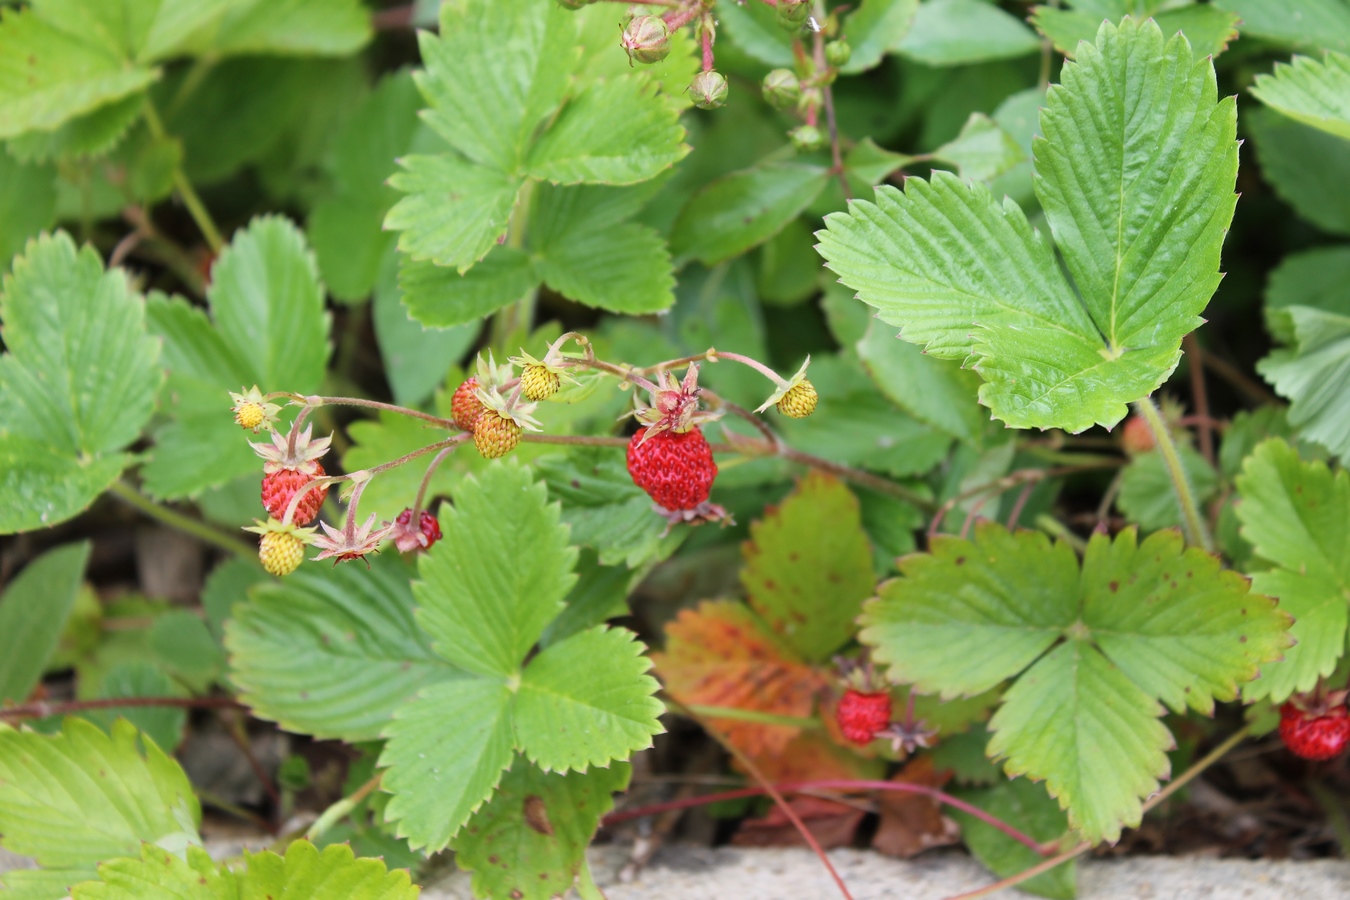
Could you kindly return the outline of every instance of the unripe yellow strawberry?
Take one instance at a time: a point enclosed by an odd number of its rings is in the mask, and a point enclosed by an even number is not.
[[[550,370],[546,365],[527,365],[522,371],[520,383],[523,393],[527,399],[534,402],[545,400],[557,393],[560,388],[561,381],[559,373]]]
[[[259,557],[264,569],[272,575],[283,577],[292,573],[297,569],[303,560],[305,543],[294,532],[272,531],[262,535],[260,544]]]
[[[479,453],[486,459],[493,459],[503,457],[518,445],[523,427],[511,418],[491,409],[485,409],[475,422],[473,432],[475,445]]]
[[[818,394],[811,382],[805,378],[798,383],[794,385],[777,401],[776,406],[780,413],[793,418],[804,418],[812,414],[816,408],[818,400]]]
[[[265,413],[261,405],[249,402],[239,404],[235,411],[235,420],[243,429],[255,430],[261,425],[265,417]]]

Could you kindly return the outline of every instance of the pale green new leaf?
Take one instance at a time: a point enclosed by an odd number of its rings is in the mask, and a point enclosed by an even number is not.
[[[976,527],[976,542],[938,535],[931,542],[931,553],[911,555],[898,561],[902,577],[880,584],[877,597],[864,604],[859,640],[873,649],[873,659],[888,666],[893,682],[911,684],[922,693],[950,698],[981,693],[1015,675],[1044,653],[1078,616],[1079,571],[1073,551],[1063,542],[1052,545],[1044,534],[1025,531],[1012,534],[997,526]]]
[[[456,492],[454,505],[441,507],[440,522],[444,538],[419,560],[420,580],[413,585],[419,623],[432,640],[437,653],[456,666],[481,675],[507,677],[515,673],[549,621],[557,615],[576,578],[573,572],[578,551],[568,545],[568,529],[559,522],[560,506],[548,502],[546,485],[534,481],[530,470],[513,464],[494,463],[479,475],[464,478]]]
[[[813,202],[832,176],[825,165],[795,161],[762,162],[751,168],[719,178],[700,189],[684,206],[671,234],[672,249],[679,257],[691,257],[709,265],[734,257],[771,238]]]
[[[545,771],[583,771],[592,766],[603,766],[652,746],[652,737],[665,731],[659,720],[665,705],[653,696],[660,685],[646,673],[652,664],[635,635],[626,629],[598,626],[549,646],[525,667],[516,701],[516,739],[524,755]]]
[[[1213,0],[1213,5],[1236,14],[1242,19],[1241,30],[1244,35],[1263,38],[1307,50],[1319,48],[1350,52],[1350,5],[1343,0],[1289,0],[1283,3],[1272,3],[1267,0]]]
[[[832,269],[906,339],[941,357],[966,359],[985,379],[979,399],[1013,427],[1060,427],[1073,431],[1121,420],[1129,403],[1157,388],[1177,364],[1181,337],[1195,326],[1218,281],[1219,252],[1235,201],[1232,191],[1237,161],[1233,99],[1217,101],[1212,63],[1194,63],[1184,37],[1165,43],[1157,25],[1125,19],[1119,28],[1104,23],[1095,44],[1064,68],[1064,84],[1050,90],[1035,151],[1038,195],[1076,288],[1066,283],[1051,247],[1010,200],[999,206],[989,191],[938,172],[930,182],[909,178],[904,192],[880,187],[876,203],[854,202],[851,212],[829,215],[819,248]]]
[[[1285,652],[1285,661],[1266,667],[1262,677],[1243,690],[1248,701],[1267,697],[1279,703],[1295,692],[1310,690],[1321,676],[1330,675],[1344,651],[1347,622],[1347,592],[1350,588],[1350,473],[1340,470],[1333,474],[1322,461],[1301,462],[1295,449],[1281,439],[1263,441],[1247,459],[1236,484],[1243,500],[1236,507],[1244,538],[1254,546],[1256,554],[1278,567],[1253,574],[1253,589],[1277,598],[1281,609],[1296,618],[1290,633],[1298,643]]]
[[[613,806],[612,793],[626,789],[632,769],[627,763],[617,762],[606,768],[596,768],[584,773],[546,773],[518,756],[489,803],[482,807],[454,843],[456,865],[473,873],[473,886],[476,896],[514,898],[518,900],[547,900],[568,894],[585,865],[585,851],[602,817]]]
[[[23,256],[16,258],[0,294],[0,312],[7,352],[0,359],[0,534],[51,526],[78,514],[115,480],[131,459],[121,450],[137,438],[152,413],[161,378],[158,343],[146,334],[144,305],[121,271],[104,272],[100,257],[92,248],[78,250],[68,234],[60,233],[30,241]]]
[[[524,182],[523,178],[473,163],[453,153],[448,152],[440,155],[413,155],[399,161],[404,170],[390,178],[390,185],[406,194],[385,216],[384,229],[400,231],[398,249],[416,260],[430,260],[439,266],[454,267],[462,274],[486,255],[506,232],[512,209]]]
[[[1039,42],[1034,33],[1016,17],[983,0],[928,0],[920,5],[908,33],[896,48],[902,54],[930,66],[951,66],[1023,56],[1039,50]]]
[[[839,480],[815,472],[802,480],[792,494],[750,527],[750,539],[741,546],[746,562],[739,575],[750,605],[783,640],[809,662],[824,662],[851,638],[863,600],[873,595],[872,551],[862,525],[860,504],[852,492]]]
[[[356,858],[351,847],[345,844],[331,844],[320,851],[306,839],[290,842],[283,857],[269,851],[245,854],[245,870],[239,877],[239,900],[416,900],[421,889],[411,883],[409,872],[405,869],[389,871],[382,859]]]
[[[128,64],[115,50],[82,33],[84,22],[54,24],[32,9],[20,10],[6,9],[0,16],[0,140],[32,131],[50,131],[78,116],[144,89],[159,76],[157,70]]]
[[[387,740],[378,764],[385,770],[381,787],[392,794],[385,809],[385,820],[395,824],[395,835],[407,838],[413,849],[425,848],[431,853],[444,848],[479,806],[488,799],[515,754],[510,690],[502,679],[472,678],[430,686],[395,710],[393,720],[386,725],[383,735]]]
[[[936,160],[954,165],[962,178],[977,181],[987,181],[1007,171],[1027,157],[1015,139],[996,122],[981,113],[972,113],[956,138],[933,151],[932,155]]]
[[[49,736],[0,725],[0,834],[4,835],[3,846],[12,853],[34,857],[44,869],[63,871],[65,887],[95,877],[94,867],[102,860],[139,854],[142,842],[177,849],[198,841],[199,804],[181,767],[124,721],[115,722],[110,736],[82,718],[66,718],[61,733]],[[4,876],[3,882],[12,886],[24,878],[20,872]],[[68,891],[46,895],[56,899]]]
[[[370,568],[306,566],[283,582],[261,584],[236,599],[233,617],[226,627],[226,644],[231,656],[231,679],[256,716],[276,721],[289,731],[351,742],[376,740],[396,707],[424,687],[464,676],[432,651],[429,640],[417,626],[409,580],[411,572],[395,555],[377,557]]]
[[[1290,65],[1277,64],[1273,75],[1258,75],[1252,93],[1264,103],[1291,118],[1343,138],[1350,139],[1350,56],[1330,51],[1321,62],[1304,56],[1294,56]]]
[[[236,876],[227,870],[219,871],[210,856],[199,847],[187,847],[186,861],[173,851],[150,844],[142,844],[140,855],[114,859],[101,863],[97,870],[97,878],[75,886],[71,892],[72,900],[239,900],[239,887]]]
[[[1238,34],[1239,15],[1206,5],[1192,5],[1162,12],[1152,16],[1167,37],[1180,32],[1186,34],[1196,60],[1219,55]],[[1033,10],[1031,20],[1033,25],[1052,42],[1057,50],[1071,58],[1075,55],[1079,43],[1084,40],[1091,45],[1103,19],[1102,15],[1079,9],[1068,10],[1039,6]],[[1113,20],[1119,17],[1113,14],[1105,17]]]
[[[317,265],[300,231],[284,217],[264,215],[236,234],[213,266],[208,298],[212,317],[180,299],[154,298],[149,306],[152,331],[163,338],[169,375],[172,422],[158,432],[156,453],[143,470],[147,490],[160,498],[187,496],[257,471],[257,459],[229,412],[229,393],[258,385],[262,391],[314,392],[322,382],[329,353],[330,316],[324,311],[324,289],[318,277]]]
[[[1137,455],[1122,469],[1117,504],[1129,520],[1147,531],[1183,526],[1183,515],[1170,474],[1159,451],[1152,450]],[[1182,466],[1197,502],[1203,503],[1213,496],[1219,485],[1218,474],[1202,455],[1189,446],[1181,446],[1177,449]]]
[[[55,651],[80,587],[90,550],[88,541],[52,549],[29,564],[9,583],[0,599],[0,704],[9,701],[17,704],[25,701],[39,682],[50,657]]]
[[[1293,336],[1289,347],[1276,350],[1257,364],[1257,369],[1280,395],[1290,400],[1288,421],[1301,438],[1319,443],[1341,458],[1350,457],[1350,396],[1344,388],[1350,381],[1350,317],[1306,306],[1291,306],[1268,311],[1277,332]]]
[[[1153,793],[1171,769],[1165,751],[1173,746],[1172,736],[1158,719],[1162,707],[1089,644],[1070,640],[1049,653],[1007,691],[1003,704],[989,724],[994,734],[987,751],[991,757],[1006,757],[1005,770],[1010,777],[1025,775],[1045,782],[1048,790],[1068,813],[1069,824],[1090,841],[1116,841],[1122,825],[1137,826],[1142,815],[1140,798]]]

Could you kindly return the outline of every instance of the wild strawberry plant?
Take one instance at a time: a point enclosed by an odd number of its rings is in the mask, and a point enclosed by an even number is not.
[[[449,848],[479,897],[600,896],[586,850],[600,827],[644,815],[632,764],[681,715],[701,723],[747,786],[696,801],[773,794],[776,806],[745,811],[739,841],[860,841],[858,794],[874,798],[876,848],[903,856],[959,839],[999,877],[1050,897],[1073,895],[1072,858],[1127,828],[1248,735],[1275,729],[1296,757],[1338,760],[1350,739],[1346,702],[1347,280],[1350,13],[1323,2],[1084,0],[1033,8],[958,0],[584,2],[469,0],[370,10],[355,2],[34,0],[0,14],[0,323],[0,533],[24,535],[0,561],[0,843],[40,866],[0,875],[15,898],[309,895],[321,885],[350,897],[414,897],[428,857]],[[220,558],[203,585],[178,601],[116,590],[111,535],[141,519],[186,532]],[[193,787],[175,757],[193,707],[220,714],[274,798],[250,810]],[[346,780],[295,833],[279,829],[312,780],[302,755],[270,774],[250,750],[243,715],[311,742],[342,742]],[[203,803],[277,831],[272,849],[217,863],[203,851]],[[1212,753],[1192,762],[1177,738],[1200,731]],[[1252,326],[1264,271],[1266,340]],[[1069,866],[1022,876],[1047,857]]]

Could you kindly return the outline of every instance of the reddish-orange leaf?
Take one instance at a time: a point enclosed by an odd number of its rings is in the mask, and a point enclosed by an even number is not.
[[[800,796],[790,800],[789,804],[823,849],[850,845],[858,825],[866,813],[863,809],[812,796]],[[763,818],[745,820],[731,841],[734,845],[759,847],[774,846],[805,846],[806,844],[797,828],[776,803]]]

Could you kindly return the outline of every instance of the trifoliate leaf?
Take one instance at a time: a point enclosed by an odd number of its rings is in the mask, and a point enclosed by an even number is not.
[[[586,772],[546,773],[519,756],[490,801],[480,809],[453,844],[457,866],[473,873],[473,888],[477,896],[512,897],[521,900],[549,900],[569,892],[585,865],[585,851],[598,826],[600,818],[613,806],[612,793],[626,789],[632,769],[627,763],[616,763],[607,768],[594,768]]]
[[[1015,139],[996,122],[981,113],[972,113],[957,137],[933,151],[932,155],[936,160],[954,165],[963,179],[979,181],[988,181],[1012,168],[1026,157]]]
[[[493,464],[479,475],[466,477],[456,492],[454,505],[441,507],[440,522],[444,538],[419,560],[420,579],[413,588],[418,603],[417,620],[432,640],[437,653],[455,665],[475,674],[506,677],[516,672],[545,627],[563,609],[563,599],[577,579],[573,572],[578,551],[568,545],[568,529],[559,523],[560,507],[548,502],[546,485],[534,481],[530,470],[516,465]]]
[[[852,50],[848,62],[839,69],[843,74],[856,74],[872,68],[880,63],[884,55],[899,45],[909,31],[919,6],[918,0],[862,0],[861,4],[847,15],[843,22],[842,36]]]
[[[87,26],[84,20],[47,19],[35,9],[9,10],[0,21],[0,57],[10,62],[0,74],[0,139],[13,137],[30,131],[50,131],[77,116],[145,89],[159,74],[153,68],[131,65],[114,50],[80,33]]]
[[[685,704],[725,707],[789,717],[811,716],[816,696],[824,686],[824,679],[804,662],[745,605],[726,601],[706,601],[694,609],[682,610],[677,618],[667,623],[665,652],[652,655],[668,693]],[[754,758],[770,758],[783,754],[791,741],[802,732],[794,725],[767,724],[714,717],[709,719],[735,745]]]
[[[1263,177],[1279,197],[1291,206],[1300,217],[1325,231],[1341,235],[1350,235],[1350,191],[1345,188],[1350,176],[1350,154],[1346,154],[1343,139],[1278,114],[1269,109],[1257,108],[1244,112],[1244,125],[1254,139]]]
[[[1224,11],[1214,6],[1195,5],[1159,12],[1152,16],[1166,36],[1180,32],[1186,35],[1196,60],[1218,55],[1227,49],[1228,44],[1238,36],[1238,14]],[[1032,25],[1052,42],[1056,50],[1073,59],[1080,41],[1092,44],[1103,17],[1090,11],[1060,9],[1047,6],[1034,7],[1031,19]]]
[[[66,891],[44,895],[55,898],[67,895],[70,885],[96,877],[94,868],[101,860],[138,855],[143,842],[178,851],[199,841],[196,831],[200,818],[200,806],[180,766],[123,719],[114,723],[110,736],[82,718],[66,718],[60,734],[49,736],[0,725],[0,834],[4,835],[3,846],[13,853],[36,858],[49,885],[60,871]],[[12,871],[0,879],[7,888],[21,890],[29,875]]]
[[[920,5],[908,33],[896,48],[901,54],[931,66],[952,66],[1022,56],[1039,50],[1039,42],[1033,32],[1017,18],[995,6],[980,0],[929,0]]]
[[[1214,0],[1214,6],[1238,15],[1241,19],[1241,31],[1244,35],[1267,39],[1285,45],[1307,50],[1319,48],[1350,52],[1350,10],[1342,0],[1293,0],[1281,5],[1273,5],[1263,0]]]
[[[231,679],[256,716],[276,721],[290,731],[353,742],[377,739],[392,710],[423,687],[462,677],[461,673],[436,655],[413,617],[414,601],[409,584],[410,570],[391,554],[376,558],[369,571],[352,567],[306,566],[283,582],[261,584],[233,601],[234,614],[226,629],[226,644],[231,656]]]
[[[746,561],[740,576],[749,604],[768,625],[809,662],[822,663],[851,638],[862,601],[873,595],[874,583],[871,566],[871,549],[862,527],[859,501],[842,482],[814,471],[801,481],[794,492],[750,527],[750,540],[741,547]]]
[[[1258,75],[1252,93],[1264,103],[1291,118],[1340,137],[1350,139],[1350,56],[1332,51],[1320,62],[1308,57],[1294,56],[1290,65],[1276,64],[1274,75]]]
[[[1293,693],[1311,690],[1319,678],[1332,672],[1345,650],[1347,619],[1347,592],[1350,582],[1350,473],[1340,470],[1333,474],[1322,461],[1300,462],[1297,451],[1281,439],[1263,441],[1247,459],[1236,484],[1243,500],[1236,507],[1244,538],[1254,546],[1256,554],[1277,566],[1273,569],[1252,574],[1253,589],[1277,598],[1282,609],[1296,619],[1290,633],[1297,643],[1285,652],[1283,661],[1266,667],[1262,677],[1243,690],[1246,701],[1267,698],[1279,703]]]
[[[1322,445],[1339,457],[1350,457],[1350,398],[1342,388],[1350,374],[1350,317],[1306,306],[1291,306],[1269,311],[1269,318],[1275,325],[1273,330],[1293,336],[1288,347],[1276,350],[1257,364],[1257,369],[1280,395],[1290,400],[1288,422],[1302,438]]]
[[[515,703],[516,739],[523,753],[544,771],[585,771],[592,766],[603,766],[651,746],[652,736],[665,731],[657,718],[664,713],[664,705],[652,695],[660,688],[655,679],[646,674],[653,662],[642,654],[646,648],[626,629],[599,626],[549,646],[525,667]]]
[[[1006,773],[1045,781],[1076,829],[1091,841],[1116,839],[1122,825],[1138,824],[1141,798],[1157,789],[1157,779],[1166,773],[1170,734],[1157,719],[1164,709],[1211,711],[1215,700],[1234,700],[1239,683],[1250,681],[1288,646],[1288,617],[1235,573],[1221,571],[1217,559],[1196,548],[1186,549],[1177,531],[1159,531],[1140,544],[1132,528],[1112,540],[1099,533],[1090,540],[1080,573],[1072,551],[1033,532],[1009,533],[999,525],[981,523],[973,541],[938,536],[927,553],[901,560],[901,578],[882,584],[879,597],[865,605],[860,640],[873,648],[873,658],[888,665],[890,678],[928,693],[968,695],[1015,677],[991,723],[990,756],[1007,756]]]
[[[104,272],[100,257],[92,248],[78,250],[69,235],[61,233],[32,240],[3,283],[0,305],[7,351],[0,361],[0,534],[52,526],[81,512],[118,477],[132,458],[121,450],[137,438],[151,415],[162,375],[158,367],[159,344],[146,334],[144,305],[121,271]]]
[[[245,872],[240,876],[241,900],[269,899],[282,900],[416,900],[421,889],[412,884],[407,870],[388,871],[382,859],[356,858],[351,848],[343,844],[332,844],[319,851],[310,841],[298,840],[288,845],[284,858],[269,851],[245,855]]]
[[[492,250],[482,261],[466,272],[460,273],[453,268],[401,256],[398,280],[409,315],[427,327],[450,327],[475,323],[484,317],[521,299],[538,285],[538,278],[527,254],[515,248],[502,246]]]
[[[1147,531],[1170,527],[1183,527],[1183,513],[1165,462],[1160,452],[1153,450],[1136,455],[1121,471],[1121,479],[1117,502],[1120,509],[1130,521]],[[1219,485],[1217,472],[1201,455],[1188,445],[1177,448],[1181,464],[1197,502],[1204,502],[1214,495]]]
[[[229,411],[228,392],[256,384],[264,393],[275,391],[313,392],[321,385],[331,347],[329,343],[330,317],[324,310],[324,290],[302,233],[284,217],[259,217],[236,235],[214,264],[208,295],[212,317],[182,300],[152,297],[150,316],[152,332],[163,337],[168,368],[172,422],[158,432],[155,455],[143,470],[147,490],[161,498],[188,496],[259,470],[259,461]]]
[[[187,847],[185,861],[178,853],[152,844],[142,844],[139,855],[105,861],[98,866],[97,879],[78,884],[71,891],[72,900],[179,900],[190,897],[194,900],[238,900],[240,894],[236,876],[227,870],[219,871],[207,852],[198,847]]]
[[[0,598],[0,702],[23,703],[39,682],[49,659],[56,650],[67,619],[74,607],[90,552],[88,541],[68,545],[49,551],[30,563],[8,584]]]
[[[525,179],[482,166],[477,166],[452,152],[436,156],[413,155],[399,161],[404,170],[390,178],[391,185],[406,195],[389,211],[384,220],[384,228],[401,232],[398,242],[398,249],[415,260],[430,260],[438,266],[453,267],[462,274],[482,258],[505,235],[512,210]]]
[[[1058,839],[1068,829],[1065,816],[1043,786],[1024,778],[1005,780],[1000,778],[992,787],[958,791],[955,795],[1040,841],[1049,842]],[[953,808],[948,814],[961,826],[961,838],[972,854],[999,878],[1009,877],[1029,869],[1043,860],[1036,852],[983,821]],[[1053,900],[1074,900],[1077,894],[1077,876],[1074,860],[1021,883],[1019,889]],[[946,747],[949,741],[944,740],[936,752]],[[940,768],[945,764],[939,759],[936,763]]]
[[[825,165],[796,161],[761,162],[749,169],[727,175],[707,184],[686,203],[671,235],[672,248],[677,256],[693,258],[709,265],[734,257],[769,239],[810,206],[832,176]]]
[[[967,443],[979,442],[988,421],[988,414],[978,402],[979,376],[955,362],[924,353],[919,347],[899,339],[894,328],[874,320],[868,324],[866,334],[856,347],[864,367],[882,393],[900,408],[922,422]]]
[[[1165,43],[1157,24],[1126,19],[1119,27],[1104,23],[1092,48],[1082,47],[1078,61],[1065,66],[1062,86],[1051,88],[1040,124],[1045,137],[1035,144],[1038,194],[1074,286],[1066,282],[1051,246],[1010,201],[998,206],[989,190],[937,172],[929,182],[910,177],[903,193],[891,187],[878,188],[876,203],[855,202],[849,212],[828,216],[819,247],[831,269],[887,322],[901,327],[902,336],[941,358],[967,359],[985,379],[979,399],[1013,427],[1060,427],[1077,432],[1094,424],[1115,425],[1131,402],[1153,391],[1177,365],[1181,337],[1200,323],[1199,315],[1219,282],[1219,254],[1236,199],[1232,191],[1238,161],[1233,98],[1218,101],[1212,62],[1195,63],[1182,36]],[[1125,107],[1147,110],[1147,115],[1126,117]]]
[[[444,848],[467,820],[488,799],[515,755],[511,690],[503,679],[476,677],[432,685],[396,709],[383,734],[387,741],[378,763],[385,771],[381,787],[393,794],[385,809],[385,820],[394,824],[396,836],[406,837],[413,849],[426,848],[430,853]]]

